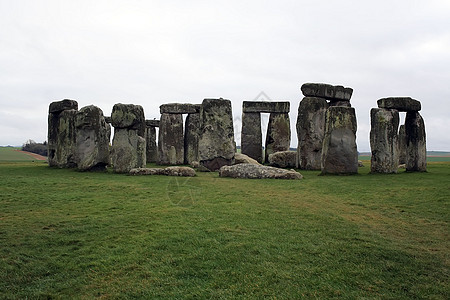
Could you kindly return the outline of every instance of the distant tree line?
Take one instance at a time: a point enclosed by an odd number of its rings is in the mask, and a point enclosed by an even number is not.
[[[22,147],[22,151],[26,151],[38,154],[44,156],[48,156],[47,146],[47,142],[45,141],[42,143],[36,143],[36,142],[32,140],[28,140]]]

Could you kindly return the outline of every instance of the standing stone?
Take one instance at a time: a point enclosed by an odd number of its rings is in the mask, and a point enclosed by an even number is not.
[[[426,139],[425,126],[424,121],[419,112],[409,111],[411,112],[407,112],[405,122],[406,146],[406,171],[415,172],[426,172]]]
[[[109,148],[110,134],[110,126],[106,122],[101,109],[92,105],[83,108],[78,111],[75,118],[76,134],[76,150],[77,168],[82,171],[93,170],[105,170],[110,161],[110,152]]]
[[[111,116],[111,123],[114,128],[126,128],[130,129],[137,130],[138,135],[145,138],[145,133],[146,125],[143,108],[139,105],[127,104],[123,104],[119,103],[114,105],[113,110]]]
[[[356,142],[356,138],[357,122],[354,108],[335,106],[336,107],[331,107],[327,110],[325,132],[322,150],[322,175],[329,174],[356,174],[358,171],[358,158]]]
[[[183,164],[184,160],[184,150],[183,127],[183,119],[182,114],[172,114],[165,113],[161,114],[159,131],[158,152],[159,157],[158,162],[161,165],[172,165]]]
[[[138,135],[138,130],[130,129],[119,128],[115,128],[115,130],[112,147],[112,160],[114,172],[119,173],[128,173],[131,169],[136,168],[141,168],[145,167],[146,157],[146,152],[145,150],[146,146],[146,142],[144,138]]]
[[[201,132],[199,142],[199,159],[201,165],[211,171],[214,171],[225,165],[232,165],[234,160],[235,150],[234,131],[232,113],[231,100],[221,99],[203,99],[200,115],[201,121]]]
[[[241,145],[241,153],[246,155],[254,159],[260,163],[262,163],[263,159],[262,152],[262,141],[261,118],[261,114],[258,112],[251,112],[249,113],[243,112],[242,117]]]
[[[306,97],[299,103],[297,125],[298,146],[297,150],[298,156],[298,160],[297,167],[301,169],[310,170],[321,170],[321,161],[323,141],[325,130],[325,122],[326,112],[328,108],[328,105],[326,100],[322,98],[310,97]]]
[[[194,162],[198,162],[198,148],[200,129],[200,113],[192,113],[187,116],[185,124],[184,150],[184,163],[189,165]]]
[[[406,164],[406,140],[405,125],[400,125],[400,127],[398,137],[398,145],[399,161],[399,165],[404,164]]]
[[[48,162],[50,167],[69,168],[76,167],[76,145],[75,122],[75,116],[78,109],[78,105],[77,101],[65,99],[65,100],[53,102],[49,105],[48,126]]]
[[[148,126],[146,129],[146,155],[147,163],[156,163],[158,159],[158,150],[156,140],[156,128],[153,126]]]
[[[399,115],[398,111],[389,109],[371,108],[371,129],[370,133],[371,157],[371,173],[397,173],[398,165],[398,137]]]
[[[288,151],[290,146],[290,136],[291,138],[290,126],[289,113],[270,113],[265,146],[265,162],[268,162],[268,158],[270,154],[275,153],[281,151]]]

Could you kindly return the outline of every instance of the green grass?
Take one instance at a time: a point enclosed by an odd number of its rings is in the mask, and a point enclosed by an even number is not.
[[[450,298],[449,261],[449,235],[450,163],[430,163],[428,173],[401,173],[393,175],[369,175],[368,161],[356,176],[317,176],[319,172],[301,171],[306,179],[300,181],[231,179],[218,177],[216,173],[199,173],[197,177],[188,179],[160,176],[134,177],[109,173],[83,173],[70,170],[48,168],[42,161],[0,164],[0,299],[75,298],[220,299],[267,298],[271,299],[324,298],[410,299],[415,298],[446,299]]]
[[[14,147],[0,147],[0,162],[7,161],[31,161],[35,160],[34,158],[24,153],[16,151],[14,150],[20,150],[20,148]]]

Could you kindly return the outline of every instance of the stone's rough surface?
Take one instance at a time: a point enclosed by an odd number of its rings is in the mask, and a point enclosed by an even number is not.
[[[156,163],[158,160],[158,151],[156,139],[156,131],[155,127],[151,126],[150,126],[146,128],[146,155],[147,163]]]
[[[240,153],[235,153],[235,158],[234,165],[239,164],[246,163],[260,165],[260,163],[254,159],[244,154]]]
[[[426,172],[426,141],[425,124],[423,119],[418,112],[407,112],[405,122],[406,146],[406,171],[415,172]]]
[[[268,178],[277,179],[302,179],[303,177],[301,174],[293,170],[288,170],[267,166],[258,165],[252,164],[245,164],[241,164],[230,166],[224,166],[220,168],[219,173],[219,177],[245,178],[254,179],[264,179]]]
[[[110,152],[109,148],[110,134],[111,133],[109,124],[106,123],[101,109],[92,105],[90,106],[84,107],[78,111],[75,118],[76,136],[76,154],[77,168],[82,171],[95,170],[105,170],[110,162]]]
[[[261,163],[263,160],[262,138],[261,119],[261,113],[245,113],[245,111],[242,115],[242,120],[241,143],[241,152],[246,155],[252,158]]]
[[[65,110],[78,110],[78,105],[77,101],[73,100],[65,99],[64,100],[52,102],[49,106],[49,113],[57,114]]]
[[[145,123],[147,127],[159,127],[160,125],[160,120],[145,120]]]
[[[198,147],[200,131],[200,113],[195,113],[193,114],[188,114],[185,125],[184,148],[184,164],[190,164],[193,162],[198,161]]]
[[[201,129],[199,141],[199,158],[200,164],[212,171],[217,170],[224,165],[230,165],[233,163],[235,151],[234,133],[232,113],[231,102],[232,101],[223,99],[204,99],[202,105],[200,115],[201,125]]]
[[[420,101],[413,99],[409,97],[391,97],[387,98],[383,98],[378,100],[377,103],[379,108],[394,109],[404,112],[413,111],[420,111],[421,109],[421,105]]]
[[[309,97],[317,97],[324,98],[330,100],[341,100],[350,101],[354,89],[350,88],[341,86],[335,86],[327,84],[321,83],[306,83],[302,85],[301,90],[304,96]]]
[[[160,112],[161,114],[165,113],[174,114],[184,114],[199,113],[200,111],[200,105],[192,104],[171,103],[169,104],[164,104],[160,106]]]
[[[195,170],[189,167],[185,167],[173,166],[172,167],[162,168],[135,168],[130,170],[129,174],[132,175],[158,175],[173,176],[192,177],[196,176],[196,174]]]
[[[123,104],[119,103],[114,105],[111,116],[112,122],[113,127],[118,128],[125,128],[130,129],[137,130],[139,136],[144,137],[145,135],[145,126],[146,128],[145,122],[144,111],[141,105]]]
[[[131,169],[145,167],[146,157],[146,142],[144,138],[138,135],[138,131],[136,130],[119,128],[115,128],[115,132],[113,140],[112,149],[112,161],[114,172],[119,173],[128,173]]]
[[[243,101],[243,113],[289,113],[290,111],[290,102],[288,101],[275,101],[277,102],[271,101]]]
[[[273,153],[281,151],[285,151],[289,150],[291,133],[290,128],[289,113],[271,113],[269,117],[268,127],[267,131],[265,147],[265,162],[268,162],[268,156]]]
[[[336,106],[351,107],[351,105],[349,101],[345,101],[341,100],[342,101],[331,101],[329,102],[329,106]]]
[[[72,109],[71,110],[67,110],[57,113],[49,113],[48,120],[48,162],[50,167],[67,168],[72,168],[76,167],[76,139],[75,118],[77,111]]]
[[[329,174],[354,174],[358,172],[358,158],[356,142],[356,135],[357,125],[355,112],[354,108],[340,107],[331,107],[327,110],[326,119],[326,125],[322,151],[322,175]]]
[[[112,122],[112,120],[110,116],[105,116],[104,118],[106,123],[111,124]]]
[[[406,164],[406,140],[405,125],[400,125],[400,127],[398,137],[398,148],[399,164]]]
[[[297,129],[298,145],[297,149],[298,155],[298,168],[308,170],[321,170],[321,160],[323,141],[325,129],[325,118],[328,107],[327,101],[322,98],[310,97],[306,97],[299,103],[297,123],[296,125]]]
[[[297,152],[295,151],[280,151],[282,152],[277,152],[269,155],[268,161],[271,166],[282,168],[294,168],[296,167],[297,157]]]
[[[376,108],[371,108],[371,129],[370,133],[371,157],[371,173],[397,173],[398,165],[398,137],[399,115],[398,110],[392,110]]]
[[[159,131],[158,150],[159,158],[158,163],[162,165],[175,165],[184,163],[184,155],[183,122],[183,118],[181,114],[170,114],[164,113],[161,115]]]

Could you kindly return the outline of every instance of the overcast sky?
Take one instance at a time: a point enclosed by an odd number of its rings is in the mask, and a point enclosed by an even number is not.
[[[114,103],[130,103],[143,105],[147,119],[159,118],[159,105],[166,103],[200,103],[205,98],[221,97],[232,100],[234,119],[240,119],[243,100],[253,100],[263,91],[271,100],[289,100],[291,104],[292,147],[297,145],[295,126],[299,101],[303,98],[299,87],[306,82],[321,82],[354,88],[351,104],[356,110],[358,123],[357,142],[359,151],[369,151],[370,110],[379,98],[391,96],[409,96],[421,101],[426,128],[428,150],[450,150],[450,1],[446,0],[310,1],[168,1],[80,1],[0,0],[0,145],[21,145],[29,139],[39,142],[46,140],[48,106],[51,102],[67,98],[77,100],[80,108],[94,103],[110,116]]]

